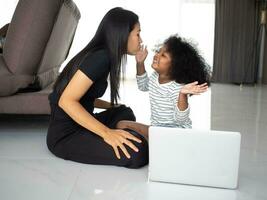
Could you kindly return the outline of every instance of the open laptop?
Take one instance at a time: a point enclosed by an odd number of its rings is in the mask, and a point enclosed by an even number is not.
[[[154,181],[205,186],[235,189],[237,187],[240,149],[241,135],[237,132],[203,130],[157,127],[151,127],[149,129],[149,180]]]

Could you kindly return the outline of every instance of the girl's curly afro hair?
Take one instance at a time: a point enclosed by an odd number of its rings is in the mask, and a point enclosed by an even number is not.
[[[167,51],[171,57],[171,62],[170,75],[172,79],[181,84],[187,84],[198,80],[198,84],[207,83],[210,85],[210,68],[203,58],[199,54],[197,49],[187,41],[176,35],[170,37],[164,41],[164,45]]]

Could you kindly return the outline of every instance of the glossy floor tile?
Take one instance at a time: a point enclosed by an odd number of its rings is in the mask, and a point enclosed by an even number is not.
[[[77,178],[80,170],[78,166],[73,164],[66,161],[59,160],[39,159],[6,159],[4,158],[0,160],[0,188],[0,198],[4,200],[26,199],[53,200],[64,199],[68,199]]]
[[[148,182],[148,166],[138,169],[129,169],[112,166],[88,165],[67,161],[57,158],[49,152],[46,146],[46,133],[49,121],[49,116],[0,116],[0,199],[7,200],[51,199],[64,200],[98,200],[111,199],[120,200],[124,199],[131,200],[149,200],[176,199],[197,200],[201,199],[210,200],[267,200],[267,119],[267,86],[243,86],[223,84],[213,84],[208,92],[200,96],[194,96],[190,98],[191,116],[194,128],[235,131],[239,131],[242,136],[239,173],[239,185],[237,190],[232,190],[152,182]],[[148,93],[138,91],[134,81],[126,81],[121,88],[121,101],[133,109],[139,122],[149,123],[149,104]],[[108,99],[108,92],[103,98]]]

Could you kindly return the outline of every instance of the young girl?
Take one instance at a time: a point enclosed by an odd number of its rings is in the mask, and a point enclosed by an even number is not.
[[[155,70],[149,78],[145,70],[144,62],[148,53],[146,48],[142,48],[136,55],[137,69],[137,80],[138,88],[142,91],[149,91],[151,111],[151,125],[154,126],[191,128],[192,123],[189,117],[190,108],[188,102],[188,95],[198,95],[204,92],[208,89],[209,81],[209,73],[208,68],[205,62],[194,47],[180,37],[174,36],[170,36],[164,43],[162,47],[155,55],[153,60],[152,67]],[[143,124],[124,120],[119,123],[117,127],[124,128],[128,128],[136,131],[148,138],[148,126]]]

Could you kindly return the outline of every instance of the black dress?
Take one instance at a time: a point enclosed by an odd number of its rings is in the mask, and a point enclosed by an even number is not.
[[[121,160],[116,158],[113,148],[108,144],[99,136],[81,126],[77,123],[58,106],[59,95],[58,95],[55,90],[49,95],[51,110],[50,122],[47,137],[47,146],[52,153],[61,158],[78,162],[90,164],[98,164],[124,166],[130,168],[138,168],[148,164],[148,146],[147,142],[142,135],[128,129],[128,131],[143,141],[139,143],[132,141],[138,148],[140,152],[136,152],[127,146],[126,147],[131,156],[129,160],[120,149]],[[124,120],[128,120],[135,121],[135,117],[133,112],[129,107],[123,106],[111,108],[99,113],[93,113],[94,109],[94,103],[95,99],[101,97],[105,93],[107,86],[107,79],[110,69],[109,59],[106,50],[99,50],[86,56],[78,68],[93,81],[93,84],[81,99],[80,102],[86,110],[98,120],[110,128],[114,128],[119,121]]]

